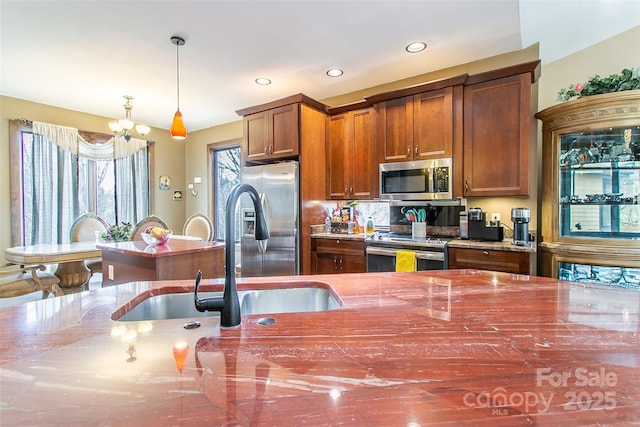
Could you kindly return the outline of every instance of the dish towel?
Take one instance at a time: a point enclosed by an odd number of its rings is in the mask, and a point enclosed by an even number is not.
[[[415,252],[411,251],[398,250],[396,253],[396,265],[395,272],[412,272],[416,271],[416,259]]]

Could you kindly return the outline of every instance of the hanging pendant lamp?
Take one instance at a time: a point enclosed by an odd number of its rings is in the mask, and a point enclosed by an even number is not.
[[[180,111],[179,102],[180,96],[180,92],[179,63],[179,46],[183,46],[185,44],[185,40],[183,38],[176,36],[171,36],[171,43],[176,45],[177,83],[177,110],[174,116],[170,131],[172,138],[179,140],[185,139],[187,135],[187,131],[184,125],[182,115]]]

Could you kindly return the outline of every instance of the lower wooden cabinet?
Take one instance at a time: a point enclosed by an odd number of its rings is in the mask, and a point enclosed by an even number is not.
[[[362,273],[366,272],[366,246],[364,241],[351,239],[317,238],[312,238],[312,274],[351,273]]]
[[[459,269],[468,268],[497,271],[521,274],[533,274],[532,270],[533,266],[533,257],[532,253],[524,252],[482,249],[458,248],[448,248],[448,265],[449,269]]]

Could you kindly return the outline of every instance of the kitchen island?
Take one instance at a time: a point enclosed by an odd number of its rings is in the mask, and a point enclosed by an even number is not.
[[[97,248],[102,250],[103,287],[135,281],[150,281],[195,278],[198,269],[202,270],[204,278],[217,278],[224,277],[224,243],[183,239],[171,239],[166,244],[154,246],[148,245],[143,241],[101,242],[97,244]]]
[[[193,290],[193,281],[134,282],[1,309],[0,391],[1,399],[0,422],[3,426],[34,425],[182,425],[358,425],[411,426],[442,425],[541,425],[630,424],[640,419],[640,291],[530,276],[475,270],[454,270],[407,273],[347,274],[238,279],[238,289],[283,286],[312,281],[338,295],[342,307],[330,311],[268,315],[275,323],[260,321],[265,315],[243,316],[240,327],[220,329],[217,317],[199,317],[200,328],[184,329],[189,319],[123,322],[113,321],[147,295]],[[201,291],[221,289],[220,279],[202,281]]]

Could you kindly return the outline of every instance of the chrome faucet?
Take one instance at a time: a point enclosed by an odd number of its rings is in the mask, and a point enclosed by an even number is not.
[[[269,234],[263,210],[260,201],[260,197],[257,191],[253,186],[246,184],[239,184],[232,190],[227,202],[225,213],[225,280],[223,297],[199,299],[197,294],[202,274],[199,270],[197,274],[194,295],[195,307],[199,312],[212,311],[219,311],[221,314],[220,327],[233,327],[241,324],[241,314],[235,276],[235,214],[237,201],[243,193],[247,192],[251,198],[255,212],[255,223],[254,236],[257,241],[268,240]]]

